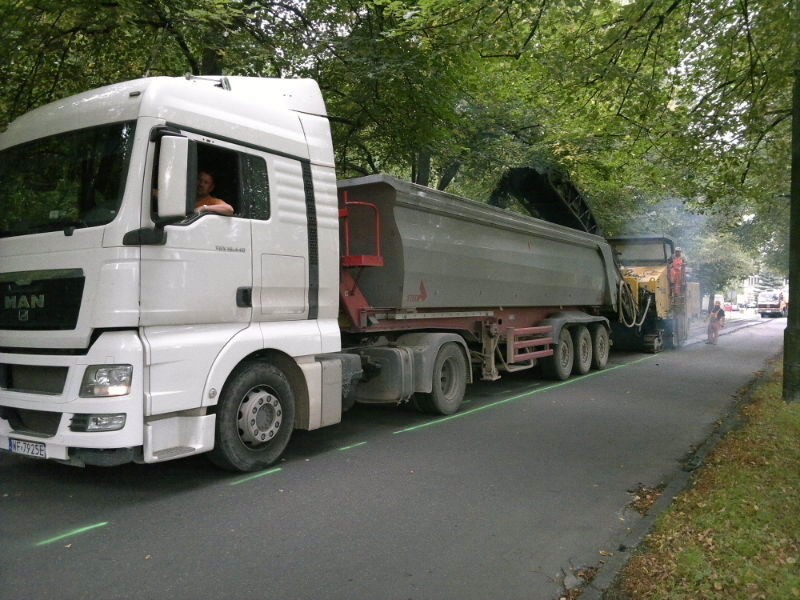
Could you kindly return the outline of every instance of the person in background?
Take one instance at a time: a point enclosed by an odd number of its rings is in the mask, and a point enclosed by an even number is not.
[[[725,317],[725,312],[721,305],[721,301],[717,300],[714,307],[709,314],[709,322],[707,332],[708,339],[707,339],[706,344],[712,344],[716,345],[719,337],[719,330],[724,327]]]
[[[671,264],[669,268],[669,277],[673,290],[673,295],[678,296],[682,295],[683,289],[683,283],[685,275],[685,258],[684,258],[681,247],[676,247],[674,253]]]
[[[208,172],[200,170],[198,174],[197,193],[197,198],[195,206],[195,212],[199,214],[209,212],[229,216],[234,214],[234,210],[232,206],[223,200],[212,196],[215,185],[214,177]]]

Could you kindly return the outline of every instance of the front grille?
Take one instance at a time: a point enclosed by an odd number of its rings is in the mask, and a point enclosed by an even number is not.
[[[10,391],[56,395],[63,393],[68,371],[67,367],[44,366],[9,364],[0,364],[0,387]]]
[[[79,269],[65,269],[0,274],[0,329],[15,330],[71,330],[75,328],[79,315],[85,280],[83,272]]]

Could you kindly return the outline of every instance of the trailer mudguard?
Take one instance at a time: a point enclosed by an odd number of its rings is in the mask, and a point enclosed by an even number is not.
[[[563,327],[579,324],[587,325],[597,323],[603,324],[607,331],[610,331],[610,323],[606,317],[592,315],[579,311],[561,311],[550,315],[539,324],[544,325],[549,325],[553,327],[553,339],[557,340]]]
[[[472,383],[473,379],[469,350],[463,338],[459,334],[444,332],[415,332],[400,336],[395,343],[411,350],[413,362],[413,377],[414,391],[418,393],[432,393],[432,381],[434,364],[439,351],[444,344],[451,342],[459,344],[462,348],[467,359],[467,383]]]

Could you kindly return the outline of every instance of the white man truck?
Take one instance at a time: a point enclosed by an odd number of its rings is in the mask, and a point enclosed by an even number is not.
[[[0,137],[0,450],[78,465],[113,465],[131,462],[153,463],[206,452],[218,466],[243,472],[266,468],[281,456],[295,428],[310,430],[337,423],[353,402],[412,402],[422,410],[448,415],[459,409],[467,383],[539,365],[546,374],[559,379],[605,366],[622,282],[609,246],[601,237],[536,220],[380,175],[337,183],[329,124],[319,87],[311,80],[159,77],[114,84],[41,107],[15,120]],[[234,216],[194,212],[197,175],[204,170],[214,177],[213,195],[234,206]]]

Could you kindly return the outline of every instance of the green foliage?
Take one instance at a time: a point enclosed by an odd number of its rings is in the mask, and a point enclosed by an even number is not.
[[[756,271],[756,266],[754,262],[742,249],[730,235],[722,234],[716,234],[703,239],[695,248],[692,260],[694,278],[700,282],[703,293],[708,293],[711,297],[717,291],[724,289],[730,281],[744,279]]]
[[[0,35],[0,77],[6,83],[0,91],[0,128],[16,116],[44,103],[75,93],[117,81],[147,76],[212,73],[224,63],[239,72],[248,74],[275,75],[285,64],[275,54],[275,46],[261,47],[263,29],[271,16],[266,9],[251,8],[251,3],[241,0],[72,0],[37,0],[33,2],[14,1],[0,9],[3,26]],[[287,39],[287,32],[282,30],[279,39]],[[280,8],[281,19],[288,14]]]
[[[111,82],[150,75],[196,73],[313,77],[320,82],[330,112],[340,178],[381,171],[484,200],[507,169],[523,166],[545,166],[569,173],[574,183],[584,191],[604,231],[623,232],[674,197],[693,212],[708,214],[758,261],[782,273],[787,267],[785,210],[776,199],[788,192],[794,30],[788,0],[755,3],[732,0],[693,2],[534,0],[295,0],[290,2],[241,0],[12,0],[0,8],[4,28],[0,33],[0,75],[5,83],[0,93],[0,128],[14,116],[57,97]],[[663,225],[654,221],[648,231],[660,233]]]

